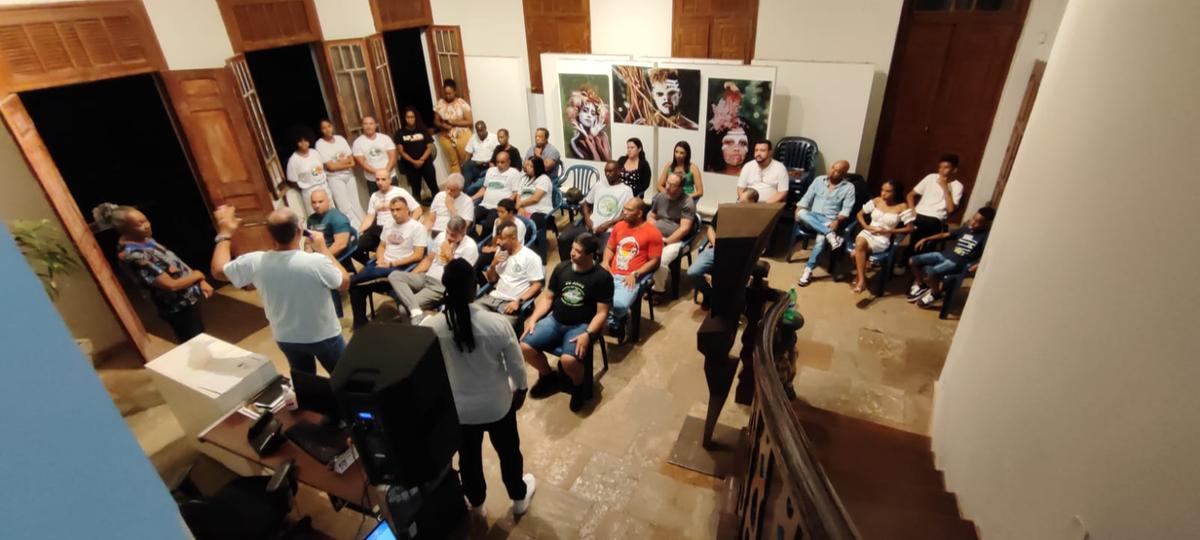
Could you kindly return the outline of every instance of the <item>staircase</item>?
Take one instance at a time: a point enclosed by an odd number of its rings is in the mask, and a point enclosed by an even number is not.
[[[863,540],[937,540],[978,539],[974,524],[960,516],[955,495],[945,490],[942,473],[935,468],[929,438],[816,408],[795,400],[792,405],[828,478]]]

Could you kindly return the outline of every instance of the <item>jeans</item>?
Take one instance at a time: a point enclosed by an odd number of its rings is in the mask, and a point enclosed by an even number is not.
[[[715,256],[715,250],[710,247],[697,253],[693,261],[689,266],[687,270],[687,274],[696,290],[702,295],[705,302],[709,302],[712,288],[705,277],[711,270],[714,264]]]
[[[168,323],[172,330],[178,343],[183,343],[204,332],[205,330],[200,311],[199,304],[193,304],[172,313],[164,313],[160,314],[162,319]]]
[[[464,192],[473,197],[483,186],[485,182],[486,168],[483,174],[477,180],[466,179],[467,183],[466,187],[464,188]]]
[[[368,296],[376,292],[387,293],[393,289],[389,281],[381,279],[400,269],[395,267],[379,268],[373,260],[359,272],[351,276],[350,287],[350,297],[354,328],[367,324],[366,304]]]
[[[576,345],[572,340],[587,331],[588,323],[573,325],[565,325],[557,321],[551,313],[538,321],[530,335],[526,336],[522,341],[534,349],[542,352],[546,352],[558,356],[576,357],[575,351]]]
[[[613,274],[614,287],[613,302],[609,318],[610,324],[618,322],[624,319],[628,314],[631,307],[638,297],[638,283],[635,282],[633,289],[626,287],[624,281],[626,276]]]
[[[916,254],[916,244],[921,240],[930,236],[943,232],[947,229],[945,223],[940,219],[936,217],[918,214],[914,222],[914,229],[909,238],[909,244],[905,249],[901,264],[907,264],[910,258]],[[927,245],[923,248],[926,251],[937,249],[936,246]],[[933,244],[931,241],[926,244]]]
[[[477,183],[480,188],[483,184],[482,179],[488,168],[488,162],[476,162],[468,159],[462,166],[462,173],[466,186],[471,186]],[[474,191],[468,191],[468,195],[473,195]],[[479,189],[476,187],[475,192]]]
[[[815,239],[813,249],[806,263],[806,267],[811,270],[817,266],[819,257],[824,250],[827,243],[825,236],[831,232],[827,225],[834,220],[836,216],[824,216],[811,212],[806,209],[800,209],[797,215],[798,221],[819,234]]]
[[[297,370],[308,373],[316,373],[314,359],[320,362],[322,366],[328,373],[332,373],[338,361],[345,350],[346,344],[343,336],[339,335],[313,343],[296,343],[276,342],[288,361],[291,370]]]
[[[944,254],[940,252],[928,252],[912,256],[911,263],[923,268],[925,272],[932,277],[939,278],[948,274],[961,271],[962,265],[946,258]]]
[[[472,506],[478,506],[484,503],[486,496],[486,483],[482,463],[482,448],[483,434],[487,433],[499,459],[502,478],[509,498],[515,501],[524,499],[526,495],[526,486],[523,478],[523,457],[520,450],[520,441],[514,409],[510,408],[509,412],[498,421],[486,424],[460,425],[461,441],[459,452],[459,472],[465,496]]]

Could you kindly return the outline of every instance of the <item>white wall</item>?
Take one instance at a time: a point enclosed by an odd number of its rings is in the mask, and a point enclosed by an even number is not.
[[[234,54],[230,41],[216,2],[177,0],[143,0],[146,9],[168,66],[172,70],[219,68],[224,66],[226,60]]]
[[[871,65],[875,73],[855,171],[864,174],[868,171],[894,47],[903,0],[760,0],[758,17],[755,56],[755,60],[786,60],[812,62],[863,63]],[[823,154],[825,150],[824,142],[817,138]],[[791,131],[791,135],[809,135]]]
[[[635,56],[661,56],[666,57],[671,55],[671,42],[672,0],[597,0],[590,3],[591,39],[591,53],[596,54],[615,54]]]
[[[1192,271],[1200,262],[1192,216],[1200,200],[1195,171],[1200,168],[1200,112],[1193,89],[1200,84],[1200,67],[1190,59],[1200,54],[1199,3],[1182,1],[1089,0],[1069,2],[992,237],[937,387],[933,423],[933,448],[964,513],[978,524],[985,539],[1081,539],[1085,531],[1097,539],[1200,538],[1200,515],[1195,510],[1200,486],[1199,363],[1193,337],[1200,324],[1200,291]],[[1134,216],[1127,224],[1096,228],[1108,216]]]
[[[1010,68],[997,109],[990,134],[985,148],[965,215],[971,215],[980,207],[990,202],[1019,111],[1035,61],[1048,59],[1066,5],[1068,0],[1036,0],[1031,3],[1022,32],[1015,50]]]
[[[332,40],[360,38],[376,33],[369,0],[314,0],[315,6],[323,35],[326,40]]]

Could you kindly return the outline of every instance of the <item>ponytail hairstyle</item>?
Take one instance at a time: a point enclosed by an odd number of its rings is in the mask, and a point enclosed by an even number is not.
[[[95,221],[103,227],[116,229],[118,233],[124,234],[129,226],[128,220],[130,212],[136,210],[135,208],[130,206],[118,205],[111,203],[101,203],[92,210],[92,214]]]
[[[472,330],[470,307],[475,298],[477,285],[475,271],[472,265],[465,260],[456,258],[446,265],[443,272],[442,282],[445,289],[444,295],[445,311],[448,325],[453,335],[454,342],[459,351],[473,352],[475,345],[475,340]]]

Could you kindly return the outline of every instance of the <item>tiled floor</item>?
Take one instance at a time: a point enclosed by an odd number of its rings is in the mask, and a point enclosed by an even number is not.
[[[686,415],[703,416],[707,392],[693,334],[704,315],[685,292],[682,299],[656,309],[657,322],[644,321],[642,345],[610,346],[611,369],[598,377],[598,399],[579,416],[568,411],[566,395],[529,401],[518,417],[526,468],[540,479],[531,512],[515,523],[500,480],[494,452],[485,444],[485,462],[490,495],[486,503],[490,518],[471,525],[472,538],[713,538],[718,514],[718,481],[665,463]],[[799,307],[808,324],[798,333],[800,368],[794,384],[799,395],[814,405],[918,433],[927,433],[934,381],[939,375],[956,323],[938,320],[935,311],[920,311],[897,296],[884,297],[863,310],[847,285],[822,279],[799,291]],[[116,358],[103,361],[97,369],[148,456],[165,476],[196,455],[139,364]],[[362,517],[349,511],[334,513],[321,494],[305,489],[298,499],[298,511],[313,516],[316,527],[333,538],[355,538]],[[244,348],[269,356],[282,372],[287,366],[265,327],[237,343]],[[788,289],[799,274],[801,263],[786,264],[773,259],[770,281],[775,288]],[[748,410],[729,401],[721,421],[736,428],[745,425]],[[258,304],[256,293],[224,289],[220,293]]]

